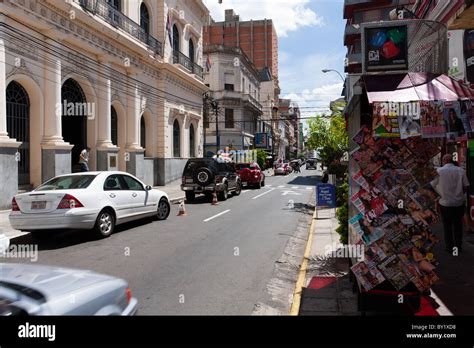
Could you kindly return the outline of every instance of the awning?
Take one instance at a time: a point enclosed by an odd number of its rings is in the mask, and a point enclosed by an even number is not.
[[[426,73],[407,73],[405,74],[377,75],[368,75],[363,77],[368,97],[369,103],[378,102],[408,102],[422,100],[438,100],[455,101],[461,99],[474,99],[474,90],[445,75],[438,75]]]

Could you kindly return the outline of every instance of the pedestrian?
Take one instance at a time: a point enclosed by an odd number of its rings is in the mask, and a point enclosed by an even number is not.
[[[442,167],[438,169],[438,177],[431,182],[431,184],[441,197],[439,201],[440,209],[444,228],[446,252],[452,253],[455,246],[458,252],[462,252],[463,220],[466,194],[469,183],[466,173],[462,168],[454,165],[452,154],[445,154],[442,158]]]
[[[88,163],[90,152],[91,149],[88,147],[85,148],[87,149],[83,149],[80,154],[79,163],[81,168],[81,172],[88,172],[89,170]]]

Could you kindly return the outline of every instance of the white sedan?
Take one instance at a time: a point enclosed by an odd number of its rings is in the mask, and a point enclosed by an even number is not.
[[[94,229],[101,237],[107,237],[112,234],[116,225],[145,217],[155,217],[159,220],[165,220],[170,214],[170,205],[168,195],[162,191],[150,188],[128,172],[94,172],[76,173],[58,176],[53,178],[31,192],[16,195],[12,200],[12,210],[9,216],[12,227],[19,230],[32,232],[33,236],[41,236],[44,230],[63,229]]]

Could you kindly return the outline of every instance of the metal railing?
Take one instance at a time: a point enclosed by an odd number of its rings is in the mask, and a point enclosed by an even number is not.
[[[101,18],[111,25],[122,30],[128,34],[149,46],[153,51],[163,57],[163,44],[158,40],[146,32],[140,25],[106,2],[106,0],[73,0],[86,10]]]
[[[175,64],[179,64],[194,74],[195,74],[200,77],[203,78],[203,68],[197,64],[191,61],[191,59],[178,50],[173,50],[173,63]]]

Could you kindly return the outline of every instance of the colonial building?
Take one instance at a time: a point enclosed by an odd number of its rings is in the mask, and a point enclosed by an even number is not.
[[[202,155],[202,94],[208,90],[203,81],[202,56],[202,29],[209,19],[209,12],[200,0],[66,0],[3,0],[0,4],[0,89],[7,92],[0,95],[0,176],[4,179],[0,185],[0,207],[7,207],[19,188],[29,189],[56,175],[76,171],[80,151],[87,147],[91,148],[89,170],[125,170],[136,175],[150,185],[162,185],[180,177],[186,158]]]
[[[212,97],[217,103],[217,107],[211,110],[209,116],[209,122],[206,122],[206,151],[216,152],[226,147],[237,150],[253,149],[255,145],[255,134],[261,129],[260,120],[262,113],[262,106],[259,102],[260,96],[260,74],[239,47],[228,47],[221,45],[210,45],[205,48],[205,55],[209,57],[211,64],[210,70],[205,75],[205,80],[212,92]]]

